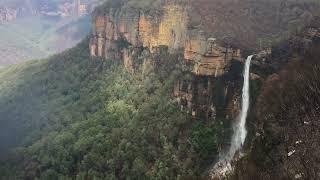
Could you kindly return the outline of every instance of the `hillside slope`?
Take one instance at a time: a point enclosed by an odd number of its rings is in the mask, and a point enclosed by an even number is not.
[[[195,121],[183,112],[179,111],[171,97],[174,79],[182,75],[178,68],[171,63],[178,65],[178,55],[171,55],[164,51],[157,56],[151,64],[158,62],[157,70],[148,65],[134,74],[128,73],[123,66],[115,61],[101,61],[101,59],[91,59],[86,45],[89,41],[85,41],[77,47],[47,60],[41,61],[31,61],[27,64],[14,66],[1,70],[0,75],[0,129],[1,137],[0,141],[2,158],[0,169],[1,179],[31,179],[40,178],[45,179],[70,178],[81,177],[85,179],[102,178],[124,179],[128,177],[143,179],[157,178],[162,179],[172,179],[189,176],[200,176],[206,166],[210,165],[217,154],[217,148],[223,141],[224,135],[221,123],[204,123]],[[11,149],[11,156],[7,153]]]

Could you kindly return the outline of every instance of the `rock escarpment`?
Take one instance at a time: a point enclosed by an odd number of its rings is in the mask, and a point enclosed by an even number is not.
[[[289,33],[298,30],[305,22],[309,22],[319,9],[320,4],[313,0],[306,2],[280,0],[267,2],[258,0],[250,1],[239,1],[227,0],[222,2],[217,0],[174,0],[160,1],[160,6],[149,8],[142,8],[129,5],[131,1],[124,0],[111,3],[97,10],[94,14],[90,45],[91,57],[102,57],[106,59],[121,59],[124,63],[125,67],[133,73],[139,65],[138,59],[144,61],[154,54],[158,48],[166,47],[170,53],[177,53],[182,54],[187,70],[184,72],[192,74],[191,80],[180,79],[177,83],[174,93],[178,102],[188,109],[193,114],[209,114],[216,114],[217,106],[212,103],[216,97],[210,97],[211,95],[226,98],[230,96],[232,100],[224,100],[228,105],[224,104],[219,112],[229,109],[234,113],[236,108],[231,104],[239,104],[234,98],[239,96],[241,82],[235,81],[235,77],[240,78],[239,74],[230,71],[233,62],[241,62],[243,58],[241,50],[263,51],[259,55],[266,57],[271,53],[271,47],[273,43],[278,41],[278,37],[283,37]],[[218,94],[214,93],[214,82],[222,79],[224,88],[217,90],[222,93]],[[258,61],[253,60],[253,64],[261,65]]]
[[[167,2],[158,10],[153,14],[138,9],[121,7],[115,8],[110,8],[105,11],[97,14],[94,18],[90,45],[91,55],[103,57],[108,59],[127,55],[128,50],[135,48],[142,48],[146,49],[152,53],[157,47],[166,46],[171,53],[179,52],[184,50],[184,58],[188,61],[194,64],[193,73],[199,75],[210,75],[220,76],[225,72],[224,70],[233,58],[241,59],[241,55],[240,50],[217,45],[214,38],[206,37],[201,31],[201,29],[192,30],[188,29],[189,21],[189,15],[190,7],[186,4],[180,4],[172,2]]]
[[[191,9],[188,3],[184,3],[172,1],[169,1],[162,4],[161,8],[154,10],[143,10],[123,5],[113,6],[111,5],[102,10],[96,10],[93,20],[92,32],[90,40],[90,53],[92,57],[101,57],[107,59],[121,59],[128,70],[134,72],[139,63],[137,61],[138,57],[144,61],[153,54],[157,53],[157,49],[165,47],[169,53],[173,53],[182,54],[185,64],[187,68],[186,72],[191,74],[192,79],[187,80],[183,79],[177,80],[174,91],[174,95],[180,105],[194,115],[200,114],[207,118],[216,118],[217,103],[213,103],[214,99],[219,99],[221,107],[224,111],[227,107],[227,96],[237,96],[231,93],[228,87],[230,82],[223,80],[223,85],[219,82],[224,79],[230,68],[233,60],[241,61],[242,58],[240,49],[232,48],[230,44],[219,45],[218,40],[204,34],[201,28],[193,29],[190,28],[190,13]],[[220,92],[218,94],[212,92],[215,90]],[[215,94],[216,98],[211,96]],[[220,110],[219,112],[225,112]]]

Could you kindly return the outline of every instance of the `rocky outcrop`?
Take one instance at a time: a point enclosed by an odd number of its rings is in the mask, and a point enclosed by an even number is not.
[[[193,116],[201,119],[212,120],[216,120],[217,118],[224,119],[232,120],[238,116],[240,109],[240,83],[241,79],[240,74],[232,77],[224,76],[220,77],[208,76],[199,76],[194,74],[190,74],[191,78],[187,79],[178,79],[175,84],[174,89],[174,96],[176,99],[178,105],[180,106],[181,110],[185,110]]]
[[[128,48],[128,46],[146,48],[153,52],[156,47],[163,46],[167,46],[172,51],[177,50],[184,47],[187,30],[187,12],[185,8],[181,6],[168,4],[163,7],[161,16],[153,16],[136,9],[110,9],[109,14],[99,15],[94,18],[92,34],[90,45],[91,55],[94,56],[100,56],[106,58],[106,59],[114,57],[115,49],[113,48]]]
[[[200,33],[195,36],[189,36],[185,44],[184,56],[186,61],[193,64],[193,73],[197,75],[208,76],[215,76],[215,77],[223,75],[228,69],[229,64],[232,59],[237,60],[241,60],[241,50],[228,47],[224,47],[217,45],[215,38],[209,38],[207,39]]]
[[[184,51],[184,56],[187,63],[193,66],[192,71],[195,75],[212,76],[221,76],[226,72],[231,60],[234,59],[241,60],[241,54],[239,49],[235,49],[228,47],[223,47],[218,45],[214,38],[207,38],[201,31],[201,29],[193,30],[188,29],[190,16],[190,8],[187,4],[182,5],[172,2],[166,2],[156,14],[151,14],[141,10],[132,8],[109,8],[108,13],[99,13],[94,17],[92,33],[90,44],[91,55],[96,56],[103,57],[107,59],[122,56],[119,52],[123,49],[138,48],[146,48],[152,53],[157,48],[163,46],[168,47],[169,52],[174,52]],[[126,50],[122,52],[128,52]]]
[[[233,61],[241,62],[243,59],[241,50],[237,47],[244,47],[259,52],[252,64],[256,68],[269,68],[268,60],[272,51],[270,42],[273,38],[267,37],[271,34],[286,33],[290,30],[284,23],[279,29],[279,22],[287,22],[286,18],[298,21],[302,20],[309,21],[320,4],[307,3],[308,10],[298,2],[282,3],[282,0],[269,2],[247,1],[222,1],[210,0],[189,1],[167,0],[162,3],[160,7],[146,9],[128,5],[126,1],[121,1],[105,6],[94,13],[92,31],[90,42],[91,57],[101,57],[105,59],[120,59],[130,72],[134,72],[138,62],[135,60],[144,58],[141,52],[155,53],[157,48],[166,47],[170,53],[178,53],[183,54],[185,64],[187,68],[186,73],[191,73],[191,80],[180,79],[176,83],[174,94],[179,104],[192,114],[197,116],[201,114],[207,118],[214,117],[222,111],[221,116],[234,117],[239,108],[239,86],[239,82],[232,77],[230,68]],[[298,47],[308,47],[309,39],[319,36],[314,29],[310,28],[307,33],[309,37],[293,41],[289,46],[294,46],[299,41]],[[258,36],[267,39],[258,41]],[[252,76],[251,78],[257,80],[258,76]],[[223,85],[215,83],[224,81]],[[277,13],[270,13],[275,9]],[[263,20],[263,24],[256,23]],[[298,27],[292,25],[293,29]],[[218,88],[219,93],[215,92]]]
[[[124,65],[130,72],[134,72],[137,65],[136,59],[141,59],[142,53],[147,51],[150,54],[157,53],[157,48],[166,47],[169,53],[178,53],[183,54],[185,65],[188,67],[186,72],[191,74],[192,80],[181,79],[176,82],[174,90],[174,95],[178,104],[185,109],[191,114],[198,117],[200,116],[206,119],[215,119],[217,115],[217,107],[221,113],[219,116],[225,116],[228,114],[233,117],[231,110],[226,113],[228,107],[238,112],[238,108],[226,103],[234,100],[226,99],[236,94],[230,94],[227,84],[222,85],[218,85],[224,75],[228,72],[232,60],[242,61],[241,51],[225,43],[225,47],[219,44],[216,38],[211,38],[205,35],[200,28],[194,29],[190,29],[190,6],[187,4],[180,4],[173,1],[168,1],[162,5],[161,9],[154,10],[153,13],[139,9],[122,5],[116,7],[111,5],[101,11],[97,10],[93,18],[92,32],[90,40],[90,53],[92,57],[101,57],[105,59],[119,59],[123,61]],[[218,94],[214,92],[219,90]]]

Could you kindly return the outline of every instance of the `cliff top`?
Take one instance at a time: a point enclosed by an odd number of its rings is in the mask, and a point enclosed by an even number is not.
[[[282,38],[288,37],[289,34],[302,28],[311,21],[313,17],[319,14],[320,4],[319,0],[273,0],[269,1],[261,0],[201,0],[116,0],[109,0],[95,10],[93,16],[109,13],[109,9],[133,9],[146,12],[152,15],[161,13],[161,6],[166,3],[175,3],[184,6],[190,7],[189,14],[189,29],[201,30],[205,33],[207,37],[215,37],[220,41],[230,44],[230,41],[235,46],[247,49],[256,49],[269,47],[274,43],[278,42]]]

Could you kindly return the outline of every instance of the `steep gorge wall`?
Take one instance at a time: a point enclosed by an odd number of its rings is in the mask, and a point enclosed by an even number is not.
[[[236,102],[238,97],[236,87],[231,87],[233,83],[225,77],[228,73],[233,60],[242,61],[241,51],[228,45],[225,47],[219,45],[216,38],[206,36],[200,28],[194,29],[190,29],[190,6],[187,4],[180,4],[169,1],[160,8],[155,11],[145,11],[138,9],[121,6],[116,8],[110,7],[96,14],[93,18],[92,34],[90,40],[90,53],[92,57],[101,57],[105,59],[118,59],[122,60],[125,66],[129,71],[134,72],[139,57],[145,59],[143,51],[150,55],[157,53],[157,48],[166,47],[169,53],[175,53],[182,54],[184,58],[184,63],[188,67],[186,73],[191,73],[192,80],[178,79],[174,91],[174,95],[178,103],[182,108],[186,108],[188,112],[195,116],[201,116],[206,119],[214,119],[218,116],[225,116],[234,117],[234,111],[238,111],[239,106]]]
[[[187,62],[193,65],[193,73],[198,75],[211,76],[220,76],[225,73],[230,62],[233,59],[241,60],[241,53],[239,49],[233,49],[228,46],[224,47],[217,45],[215,38],[207,37],[203,34],[201,29],[189,29],[190,8],[187,4],[182,5],[175,3],[166,3],[156,12],[152,14],[150,12],[132,8],[110,8],[98,14],[94,17],[90,46],[91,55],[96,56],[103,57],[107,59],[112,58],[121,57],[123,50],[135,48],[142,48],[147,49],[152,53],[157,48],[163,46],[167,47],[170,52],[174,53],[184,51],[184,56]]]
[[[92,56],[101,56],[107,58],[113,57],[112,52],[108,53],[115,41],[125,41],[133,47],[140,47],[147,48],[152,52],[156,48],[160,46],[166,46],[171,50],[177,50],[184,47],[187,31],[187,11],[184,7],[170,4],[164,6],[160,13],[162,13],[162,16],[155,15],[151,15],[136,9],[110,9],[109,13],[101,15],[101,13],[94,18],[92,36],[90,46]]]
[[[233,61],[243,62],[242,52],[237,47],[252,49],[266,50],[263,56],[269,56],[272,38],[266,37],[271,34],[278,35],[299,27],[293,24],[290,27],[286,25],[279,27],[279,21],[287,22],[286,18],[298,22],[303,21],[308,22],[310,18],[316,14],[319,4],[312,0],[304,3],[296,1],[272,1],[268,2],[256,0],[252,1],[239,1],[227,0],[222,2],[217,0],[194,0],[188,1],[168,0],[160,6],[154,9],[144,9],[127,6],[125,1],[116,6],[107,6],[93,16],[93,25],[90,43],[90,49],[92,57],[102,57],[106,59],[121,59],[127,69],[133,72],[137,66],[136,58],[144,59],[145,54],[154,54],[159,47],[167,47],[169,52],[183,54],[184,62],[188,69],[185,73],[190,73],[193,78],[187,80],[181,79],[177,81],[174,94],[178,102],[188,109],[189,113],[196,114],[214,114],[218,111],[229,109],[227,114],[234,117],[239,106],[239,79],[241,79],[241,72],[234,73],[231,67]],[[221,96],[225,104],[220,106],[213,102]],[[223,81],[223,89],[216,88],[219,81]],[[253,63],[257,62],[254,58]],[[217,94],[216,90],[221,92]],[[277,21],[273,20],[278,17]]]

